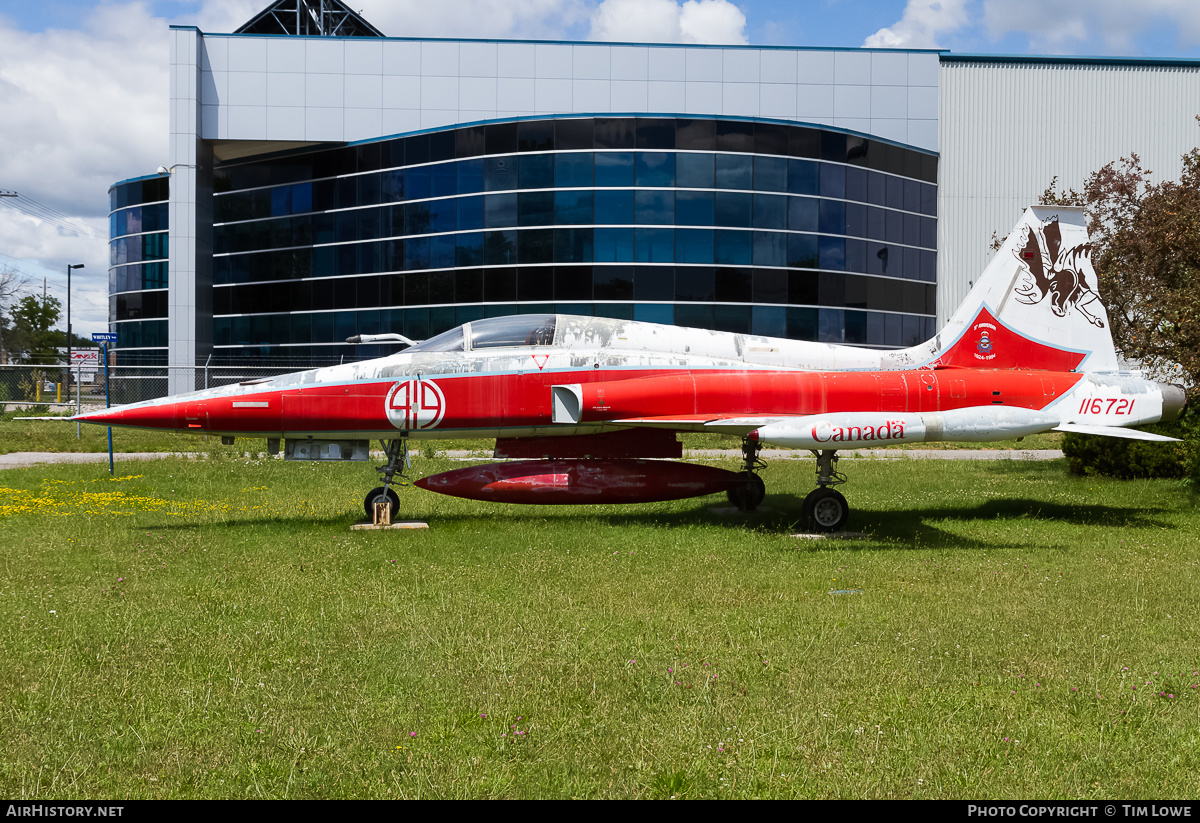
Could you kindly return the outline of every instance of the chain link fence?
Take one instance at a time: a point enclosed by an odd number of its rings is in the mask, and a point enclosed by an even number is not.
[[[79,407],[95,408],[104,406],[107,399],[104,368],[72,368],[69,375],[65,365],[0,365],[0,412],[13,409],[27,409],[33,406],[45,406],[64,413]],[[172,376],[180,377],[198,389],[225,385],[287,373],[296,369],[283,366],[270,367],[256,366],[109,366],[108,399],[111,405],[119,405],[168,396]]]

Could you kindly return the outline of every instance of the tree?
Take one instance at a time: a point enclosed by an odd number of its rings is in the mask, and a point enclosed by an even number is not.
[[[1088,178],[1082,192],[1058,190],[1054,181],[1041,198],[1044,203],[1082,205],[1088,210],[1093,263],[1108,312],[1115,345],[1121,353],[1151,373],[1176,382],[1182,377],[1193,394],[1200,385],[1200,149],[1194,149],[1182,158],[1184,167],[1180,180],[1152,183],[1136,154],[1105,166]]]
[[[12,348],[10,341],[12,332],[8,315],[12,301],[25,285],[26,280],[13,269],[6,267],[0,270],[0,363],[8,363]]]
[[[18,302],[10,311],[13,324],[11,350],[16,351],[23,351],[27,360],[53,359],[57,357],[56,349],[64,337],[63,333],[52,330],[52,326],[59,319],[61,305],[59,300],[51,296],[27,295]]]

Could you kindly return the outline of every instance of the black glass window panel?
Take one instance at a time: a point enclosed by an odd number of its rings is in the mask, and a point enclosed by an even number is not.
[[[713,328],[718,331],[733,333],[747,334],[751,332],[752,310],[750,306],[744,305],[731,306],[727,305],[717,305],[712,308],[714,312],[713,321]]]
[[[430,207],[427,202],[409,203],[404,206],[404,235],[412,235],[428,234],[430,230]]]
[[[715,155],[706,153],[680,153],[675,156],[676,172],[676,185],[680,188],[713,188],[715,184]]]
[[[496,123],[485,126],[485,150],[487,154],[505,154],[517,151],[517,141],[518,129],[516,123]]]
[[[481,126],[456,130],[456,156],[460,158],[477,156],[485,153],[486,145],[486,136],[485,127]]]
[[[403,158],[395,157],[396,153],[393,149],[393,158],[398,164],[409,165],[414,165],[429,162],[429,135],[416,135],[404,139]]]
[[[484,290],[483,285],[484,278],[482,269],[463,269],[455,272],[455,282],[454,287],[455,303],[478,303],[483,301]]]
[[[845,242],[843,238],[819,237],[818,244],[819,267],[823,269],[839,271],[844,270]]]
[[[819,203],[819,231],[823,234],[846,234],[846,203],[839,201],[821,199]]]
[[[769,191],[786,192],[788,188],[788,160],[780,157],[764,157],[758,156],[753,159],[753,189],[760,191]]]
[[[632,320],[634,316],[634,305],[627,303],[598,303],[593,306],[595,316],[627,320]]]
[[[457,253],[457,244],[455,235],[448,234],[435,236],[430,238],[430,268],[451,268],[456,265]]]
[[[380,209],[364,209],[357,212],[358,225],[357,230],[358,237],[363,240],[373,240],[381,236],[380,229]],[[305,241],[298,237],[292,242],[273,242],[274,246],[295,245],[308,245],[310,241]]]
[[[756,123],[754,127],[754,150],[757,154],[788,155],[788,128],[782,125],[767,123]]]
[[[575,153],[554,155],[555,167],[555,185],[560,188],[591,187],[594,183],[594,155],[590,152],[579,152]]]
[[[555,216],[554,211],[554,191],[540,191],[538,192],[523,192],[518,197],[518,226],[532,226],[553,225]]]
[[[791,339],[813,341],[817,340],[817,322],[818,312],[817,308],[797,307],[789,307],[786,312],[786,336]]]
[[[505,268],[501,269],[486,269],[483,274],[483,300],[487,302],[510,302],[516,300],[516,288],[517,270],[513,268]]]
[[[749,156],[717,154],[715,158],[715,187],[723,189],[739,189],[748,190],[753,188],[753,158]]]
[[[523,189],[550,188],[554,187],[554,156],[547,154],[521,156],[518,160],[518,173],[519,187]]]
[[[805,194],[814,195],[818,193],[818,172],[819,164],[811,161],[801,160],[789,160],[788,165],[788,192],[794,194]]]
[[[595,147],[599,149],[633,149],[636,143],[635,132],[635,120],[631,118],[597,118],[595,122],[594,131]]]
[[[644,301],[659,301],[675,299],[675,268],[670,266],[636,266],[635,271],[634,288],[635,300]]]
[[[632,262],[634,258],[634,230],[630,228],[598,228],[594,229],[594,261],[599,262]]]
[[[517,233],[518,254],[518,262],[524,264],[553,263],[554,251],[554,233],[552,229],[532,229],[522,231]]]
[[[555,120],[555,149],[559,151],[587,149],[591,150],[595,146],[594,135],[594,121],[588,117],[580,119],[565,119]]]
[[[716,192],[714,201],[715,221],[716,226],[743,227],[750,227],[752,223],[753,202],[752,195],[747,193],[727,192]]]
[[[542,120],[540,121],[524,121],[517,124],[517,150],[521,152],[548,151],[554,149],[554,120]]]
[[[788,302],[789,271],[755,271],[753,277],[753,287],[752,294],[753,302],[758,303],[784,304]]]
[[[710,226],[714,225],[714,196],[712,192],[700,192],[678,191],[675,195],[675,221],[677,225],[689,225]]]
[[[866,273],[890,276],[895,275],[891,268],[892,249],[884,244],[872,242],[867,244],[866,261]]]
[[[434,162],[454,159],[456,155],[455,144],[455,135],[453,131],[444,131],[428,135],[429,141],[429,153],[428,160]],[[402,162],[409,163],[415,162],[406,159],[404,161],[394,160],[392,165],[398,165]],[[397,144],[401,141],[391,141]]]
[[[819,158],[821,150],[821,132],[813,129],[792,127],[788,129],[788,156],[802,158]]]
[[[372,205],[380,203],[380,176],[377,174],[365,174],[358,176],[357,181],[358,186],[357,201],[358,205]]]
[[[677,263],[710,264],[714,263],[714,232],[710,229],[684,229],[680,228],[675,230],[675,259]]]
[[[715,287],[715,271],[712,267],[696,266],[681,266],[675,268],[675,299],[680,301],[707,302],[714,300]]]
[[[405,177],[403,168],[382,172],[380,180],[380,201],[384,203],[401,201],[405,199],[405,190],[404,183]],[[332,208],[332,205],[327,202],[323,202],[328,189],[325,184],[331,181],[318,181],[315,185],[315,197],[317,209]]]
[[[675,193],[671,191],[655,191],[636,191],[634,199],[634,222],[643,225],[671,225],[675,223]]]
[[[597,300],[633,300],[634,269],[629,266],[595,266],[593,270],[593,297]]]
[[[554,281],[554,297],[555,301],[574,300],[592,300],[592,292],[593,270],[591,266],[559,266],[555,268]]]
[[[517,300],[522,301],[545,301],[552,298],[554,283],[554,267],[523,267],[518,269],[517,280]]]
[[[714,151],[716,147],[716,122],[711,120],[678,119],[676,125],[676,148],[682,150],[705,151]]]
[[[518,232],[512,229],[504,231],[493,230],[485,232],[484,239],[484,261],[486,265],[512,265],[518,262],[517,236]]]
[[[901,173],[907,177],[919,179],[922,177],[923,157],[920,153],[908,150],[903,150],[903,169]]]
[[[753,278],[751,269],[731,267],[719,267],[715,270],[714,289],[714,299],[720,302],[746,303],[751,301]]]
[[[358,243],[358,255],[359,259],[358,268],[358,272],[363,273],[377,272],[381,270],[380,261],[380,244],[375,242]]]
[[[638,187],[670,187],[675,185],[675,155],[667,152],[637,152],[635,163],[635,182]]]
[[[780,195],[773,195],[755,194],[753,198],[753,227],[763,229],[784,229],[788,227],[788,197]]]
[[[848,308],[859,308],[864,309],[868,308],[869,287],[873,281],[869,278],[860,275],[846,274],[843,279],[845,294],[845,300],[844,305]]]
[[[668,118],[637,118],[636,123],[636,149],[676,149],[675,120]]]
[[[576,225],[593,223],[593,191],[555,191],[555,222],[560,225]]]
[[[630,224],[634,222],[634,192],[630,190],[613,190],[609,191],[597,190],[595,194],[595,224]]]
[[[847,135],[831,132],[821,131],[821,159],[841,163],[847,162]]]
[[[714,235],[714,262],[720,265],[750,265],[752,261],[752,231],[715,230]]]
[[[750,153],[754,151],[754,124],[740,121],[722,121],[716,123],[717,151]]]
[[[405,270],[429,269],[429,237],[409,238],[405,243]],[[350,273],[343,269],[342,274]]]
[[[938,157],[934,155],[922,155],[921,166],[920,179],[927,183],[936,184],[938,177]]]
[[[596,152],[594,156],[595,168],[595,187],[626,187],[633,186],[635,181],[634,164],[634,152]]]
[[[338,270],[337,274],[344,275],[357,274],[360,270],[358,266],[358,248],[357,244],[348,244],[337,247]]]
[[[375,276],[357,278],[355,282],[357,294],[356,306],[360,309],[367,308],[374,308],[380,306],[380,277]]]
[[[500,191],[516,189],[518,180],[517,169],[518,158],[512,157],[485,157],[484,162],[484,186],[486,191]]]
[[[712,329],[714,324],[713,317],[713,306],[709,304],[683,304],[674,306],[674,317],[675,325],[689,328]]]
[[[472,232],[455,235],[456,247],[456,265],[460,267],[482,265],[483,261],[484,233],[480,232]]]
[[[867,341],[867,313],[862,311],[852,311],[846,310],[844,314],[844,343],[854,345],[864,345]]]

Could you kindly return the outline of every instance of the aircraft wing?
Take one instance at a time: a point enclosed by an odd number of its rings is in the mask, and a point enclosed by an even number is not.
[[[1134,429],[1110,426],[1069,423],[1062,423],[1052,429],[1056,431],[1105,436],[1157,442],[1180,442],[1177,438],[1141,431]]]

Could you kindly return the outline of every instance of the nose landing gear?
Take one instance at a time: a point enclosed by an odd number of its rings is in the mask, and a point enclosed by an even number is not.
[[[364,499],[364,508],[368,519],[373,519],[377,503],[388,502],[390,511],[390,520],[396,520],[399,508],[399,497],[391,487],[394,477],[399,473],[398,485],[408,485],[408,479],[403,470],[409,467],[407,437],[393,438],[383,443],[388,463],[376,468],[383,478],[383,485],[372,490]]]

